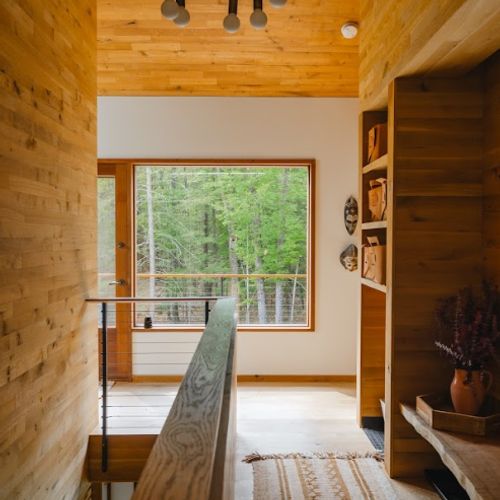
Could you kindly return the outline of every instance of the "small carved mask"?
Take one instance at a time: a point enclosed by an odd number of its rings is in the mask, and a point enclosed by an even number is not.
[[[354,244],[350,244],[340,255],[340,261],[344,268],[349,271],[355,271],[358,267],[358,249]]]
[[[349,235],[352,235],[355,231],[357,225],[358,219],[358,204],[356,200],[352,195],[347,200],[344,207],[344,221],[346,229]]]

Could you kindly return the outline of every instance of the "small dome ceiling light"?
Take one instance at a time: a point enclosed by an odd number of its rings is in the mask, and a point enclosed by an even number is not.
[[[267,21],[267,15],[263,11],[262,4],[263,4],[262,0],[254,0],[253,5],[253,11],[250,17],[250,22],[253,27],[257,29],[262,29],[266,27]]]
[[[188,25],[190,21],[190,14],[185,5],[185,0],[163,0],[161,7],[161,13],[163,17],[173,21],[178,27],[184,27]],[[238,4],[238,0],[228,0],[228,13],[222,23],[225,31],[229,33],[236,33],[240,27],[240,21],[237,14]],[[253,10],[250,16],[250,23],[255,29],[262,30],[267,26],[268,18],[263,9],[263,0],[246,0],[253,1]],[[268,0],[272,7],[279,8],[286,5],[287,0]],[[352,25],[356,27],[357,34],[357,23],[350,22],[345,24],[342,28]],[[352,36],[343,35],[347,38],[352,38]],[[219,2],[221,0],[213,0]]]
[[[164,1],[161,6],[161,12],[162,14],[166,19],[173,20],[178,16],[179,12],[179,6],[176,1],[177,0],[164,0]]]
[[[177,26],[182,27],[184,27],[188,25],[190,20],[190,15],[188,11],[185,7],[185,0],[177,0],[177,3],[179,7],[178,15],[175,17],[174,22]]]
[[[238,0],[229,0],[228,11],[228,15],[224,18],[223,25],[226,32],[231,33],[236,33],[240,26],[240,21],[237,15]]]
[[[342,36],[347,39],[352,39],[356,37],[358,33],[359,29],[358,23],[353,21],[349,21],[342,25],[341,30]]]

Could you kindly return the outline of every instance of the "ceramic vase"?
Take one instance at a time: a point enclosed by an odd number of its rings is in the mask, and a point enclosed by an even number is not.
[[[477,415],[484,401],[486,395],[492,383],[492,377],[491,373],[487,371],[475,370],[455,369],[455,375],[450,387],[451,397],[454,408],[456,412],[468,415]]]

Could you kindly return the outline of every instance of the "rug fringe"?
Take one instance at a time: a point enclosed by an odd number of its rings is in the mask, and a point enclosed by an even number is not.
[[[368,452],[332,452],[296,453],[274,454],[261,454],[257,452],[254,452],[246,456],[241,461],[248,464],[259,461],[275,459],[291,459],[300,458],[309,459],[313,458],[324,459],[340,459],[351,460],[363,458],[371,458],[379,461],[383,461],[384,457],[383,453],[375,451],[375,452],[370,451]]]

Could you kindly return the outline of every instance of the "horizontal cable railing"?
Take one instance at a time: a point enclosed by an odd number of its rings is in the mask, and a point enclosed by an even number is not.
[[[203,297],[198,296],[194,297],[187,296],[189,297],[108,297],[90,298],[86,299],[86,302],[93,303],[143,303],[156,303],[179,302],[209,302],[216,301],[219,297],[215,296]]]
[[[121,408],[123,413],[130,413],[129,420],[133,417],[137,422],[127,424],[128,431],[132,428],[140,429],[145,425],[139,421],[147,415],[135,415],[126,409],[127,405],[116,404],[116,400],[119,396],[115,393],[110,400],[113,404],[109,405],[108,382],[112,380],[130,379],[132,371],[133,342],[121,339],[119,333],[125,325],[125,330],[130,330],[130,314],[125,312],[125,319],[120,319],[120,309],[129,304],[139,311],[144,308],[156,303],[177,303],[182,302],[199,303],[203,305],[205,323],[208,323],[211,308],[220,297],[207,296],[181,297],[173,297],[152,298],[140,297],[104,297],[88,298],[87,302],[101,304],[99,328],[101,389],[101,427],[102,431],[101,446],[101,471],[106,473],[108,466],[108,439],[109,431],[120,432],[120,425],[109,428],[108,420],[117,420],[113,408]],[[169,363],[162,360],[161,365],[172,365],[181,370],[189,361],[192,351],[184,353],[188,356],[183,363]],[[147,351],[143,349],[138,356],[164,356],[170,354],[160,352],[156,349]],[[162,410],[158,412],[158,418],[165,418],[166,414]]]
[[[199,295],[220,296],[231,296],[236,298],[240,326],[259,327],[285,326],[304,327],[308,322],[308,278],[306,274],[294,273],[254,274],[206,273],[137,273],[135,279],[136,295],[140,297],[154,296],[159,297],[180,297]],[[140,328],[147,316],[152,317],[156,326],[181,327],[203,325],[203,310],[195,305],[185,301],[178,304],[152,304],[148,314],[136,314],[135,319],[136,327]],[[101,294],[110,289],[108,283],[114,275],[110,273],[100,273],[99,278],[99,287]]]

